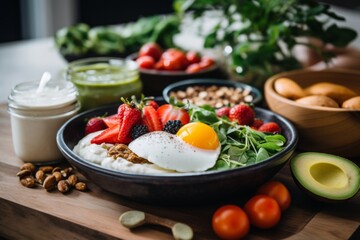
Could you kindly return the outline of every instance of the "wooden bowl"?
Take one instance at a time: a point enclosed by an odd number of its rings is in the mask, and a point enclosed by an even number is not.
[[[318,82],[329,82],[342,85],[351,89],[360,95],[360,71],[340,70],[313,71],[305,70],[299,70],[281,73],[270,78],[265,82],[264,93],[266,102],[269,108],[274,112],[283,116],[292,122],[298,131],[299,135],[298,149],[305,151],[315,151],[328,153],[342,156],[352,158],[360,156],[360,110],[350,110],[338,108],[320,107],[305,106],[283,97],[276,93],[274,89],[274,83],[276,79],[284,77],[292,79],[302,87],[306,87]]]

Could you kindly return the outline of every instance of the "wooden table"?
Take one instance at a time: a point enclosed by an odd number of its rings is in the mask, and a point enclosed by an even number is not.
[[[33,189],[22,187],[16,174],[23,163],[15,154],[13,150],[9,117],[5,104],[0,104],[0,134],[1,138],[0,157],[0,237],[15,239],[173,239],[170,230],[160,227],[149,225],[130,231],[122,226],[118,221],[120,214],[130,209],[135,209],[191,225],[195,233],[195,239],[216,239],[211,227],[211,216],[220,205],[231,203],[243,206],[245,200],[251,197],[246,195],[239,199],[226,199],[221,202],[209,204],[205,202],[199,206],[187,206],[167,207],[138,203],[104,191],[91,182],[87,182],[91,191],[85,192],[73,191],[68,194],[63,194],[56,191],[48,192],[40,187]],[[334,204],[324,204],[316,202],[305,195],[294,183],[289,171],[288,164],[274,177],[285,183],[290,189],[293,199],[292,205],[283,215],[280,223],[276,228],[269,230],[258,230],[253,227],[247,239],[350,239],[359,239],[360,233],[353,233],[360,228],[360,194],[350,201]]]

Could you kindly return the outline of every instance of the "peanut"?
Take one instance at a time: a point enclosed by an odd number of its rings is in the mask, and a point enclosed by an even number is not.
[[[57,182],[56,183],[56,179],[53,175],[49,175],[49,177],[48,175],[44,181],[43,186],[47,191],[49,191],[53,190],[56,186]]]
[[[69,191],[70,191],[71,187],[71,185],[67,182],[69,181],[64,180],[60,180],[57,185],[57,187],[60,192],[65,193]]]
[[[31,163],[27,163],[23,164],[20,168],[20,170],[24,170],[26,169],[33,173],[34,171],[35,173],[35,169],[36,169],[34,165]]]
[[[24,177],[20,179],[21,184],[26,187],[31,188],[35,187],[35,181],[33,177],[29,176],[25,177]]]
[[[21,178],[28,176],[32,175],[31,174],[31,171],[27,169],[22,169],[24,170],[19,171],[16,175]]]
[[[82,182],[79,182],[75,184],[75,189],[79,191],[86,191],[87,190],[87,186],[86,183]]]
[[[35,175],[36,180],[39,184],[43,184],[44,181],[46,177],[46,173],[45,175],[44,171],[40,170],[38,170]]]
[[[78,179],[76,175],[73,174],[69,176],[67,180],[67,181],[71,186],[75,186],[78,181]]]

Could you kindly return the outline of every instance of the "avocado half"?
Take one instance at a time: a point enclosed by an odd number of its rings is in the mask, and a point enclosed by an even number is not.
[[[329,154],[314,152],[305,152],[297,155],[291,159],[290,164],[291,172],[295,181],[299,187],[305,190],[312,196],[319,200],[330,201],[346,200],[351,198],[356,195],[360,188],[360,170],[358,166],[350,160],[337,156]]]

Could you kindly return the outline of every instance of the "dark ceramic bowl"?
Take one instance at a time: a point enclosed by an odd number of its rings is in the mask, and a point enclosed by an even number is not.
[[[60,150],[67,160],[90,181],[102,188],[108,191],[136,201],[155,204],[176,205],[203,203],[207,203],[230,197],[246,191],[252,191],[275,175],[287,162],[292,155],[296,146],[297,140],[297,134],[295,129],[287,120],[280,116],[269,111],[259,108],[255,109],[256,115],[266,121],[275,121],[280,125],[287,140],[285,149],[279,153],[260,163],[241,168],[222,171],[211,171],[199,173],[184,173],[172,176],[147,175],[133,174],[107,169],[93,163],[87,161],[75,154],[72,149],[84,135],[85,120],[95,116],[100,116],[106,113],[111,114],[116,112],[118,106],[107,106],[89,111],[80,114],[67,121],[58,132],[57,137],[57,143]]]
[[[219,78],[224,77],[224,73],[220,69],[219,64],[216,62],[214,65],[201,71],[194,73],[187,73],[184,71],[170,71],[150,69],[139,69],[140,73],[140,78],[143,84],[143,91],[144,95],[149,96],[161,96],[163,89],[170,84],[187,79],[196,78]],[[135,60],[137,56],[137,52],[128,56],[129,59]]]
[[[173,91],[178,91],[180,90],[185,91],[188,87],[201,86],[211,86],[213,85],[218,86],[222,86],[235,88],[239,88],[243,90],[248,91],[249,93],[252,97],[252,101],[247,103],[250,103],[254,105],[259,105],[263,98],[263,96],[261,92],[256,88],[250,85],[243,83],[225,79],[209,79],[204,78],[200,79],[190,79],[182,81],[177,82],[169,85],[163,90],[162,95],[165,101],[168,102],[170,101],[170,93]]]

